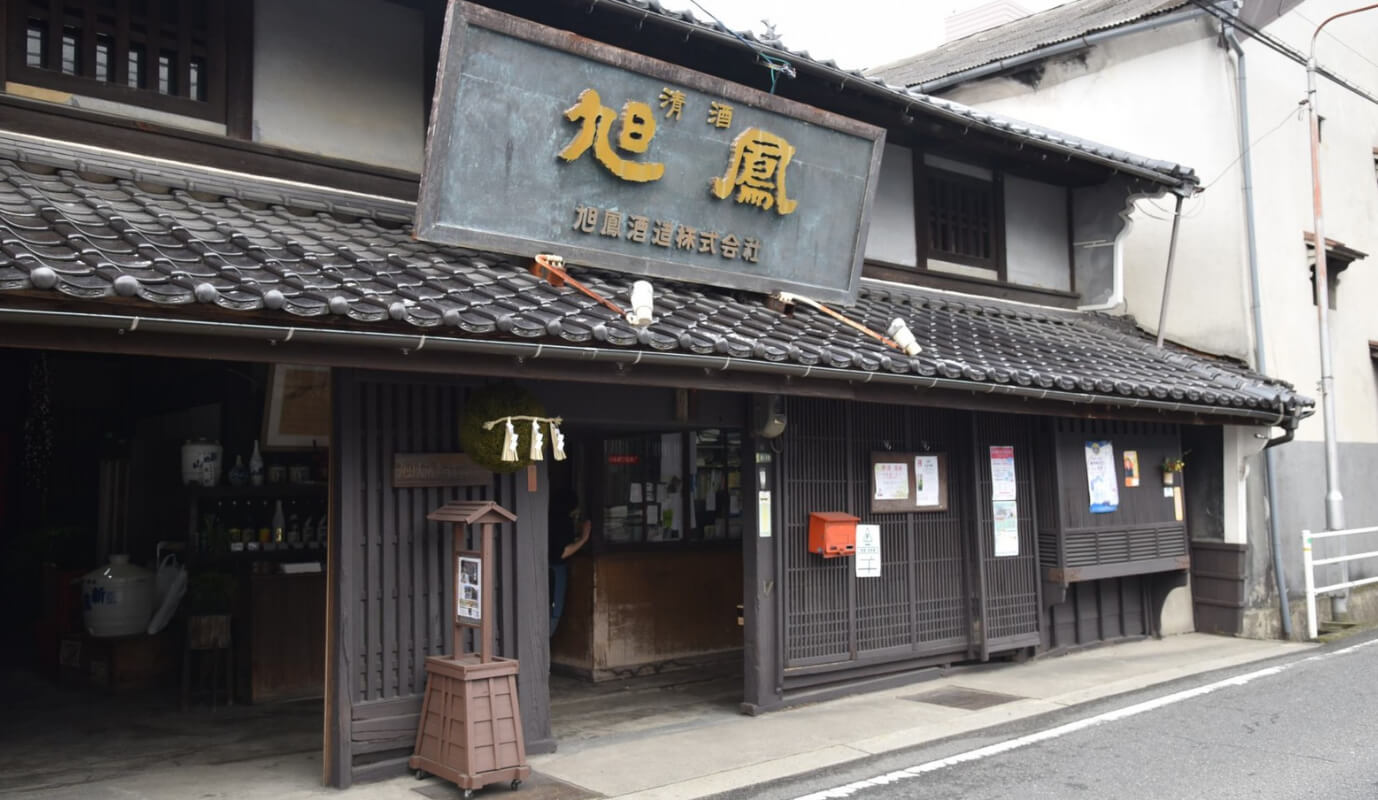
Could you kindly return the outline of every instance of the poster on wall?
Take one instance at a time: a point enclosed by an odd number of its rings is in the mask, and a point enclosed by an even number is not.
[[[998,557],[1019,556],[1019,544],[1017,506],[1016,500],[997,500],[992,502],[994,538],[994,555]]]
[[[1134,450],[1125,450],[1123,456],[1124,480],[1124,487],[1129,488],[1139,487],[1140,483],[1140,479],[1138,453]]]
[[[873,500],[906,500],[910,497],[908,466],[902,462],[883,462],[874,464],[874,483]]]
[[[919,455],[914,458],[915,470],[915,506],[921,508],[930,508],[945,504],[940,498],[940,468],[938,455]]]
[[[856,528],[856,549],[854,558],[855,576],[861,578],[881,576],[881,547],[880,526],[873,524],[858,524]]]
[[[998,501],[1009,501],[1017,499],[1016,476],[1013,446],[991,446],[989,449],[990,455],[992,483],[992,499]]]
[[[457,559],[457,572],[459,579],[457,583],[456,614],[461,622],[478,622],[482,615],[482,563],[480,557],[460,555]]]
[[[902,513],[947,511],[948,505],[946,453],[919,452],[876,451],[870,454],[872,484],[871,489],[870,512],[875,513]]]
[[[1089,492],[1090,513],[1108,513],[1117,511],[1119,500],[1113,445],[1109,440],[1085,441],[1085,455]]]

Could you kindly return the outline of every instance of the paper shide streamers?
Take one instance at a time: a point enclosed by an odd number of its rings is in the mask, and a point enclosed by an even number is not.
[[[541,429],[542,425],[547,425],[552,445],[552,456],[555,461],[562,461],[566,459],[565,446],[565,437],[558,427],[564,421],[559,417],[543,417],[524,415],[513,415],[490,420],[482,424],[485,430],[491,430],[498,424],[504,424],[504,433],[501,460],[505,462],[514,462],[520,460],[518,438],[514,422],[530,422],[529,461],[540,461],[544,459],[544,447],[545,435]]]

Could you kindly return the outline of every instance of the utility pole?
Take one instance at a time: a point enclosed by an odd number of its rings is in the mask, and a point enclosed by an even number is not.
[[[1378,2],[1332,15],[1317,26],[1312,36],[1306,65],[1307,97],[1310,137],[1310,150],[1313,198],[1316,305],[1320,353],[1322,409],[1324,431],[1325,469],[1327,490],[1325,496],[1326,530],[1340,530],[1344,528],[1343,499],[1339,484],[1337,441],[1333,390],[1334,379],[1328,317],[1329,295],[1327,264],[1327,246],[1324,234],[1322,195],[1319,156],[1319,119],[1317,111],[1316,83],[1317,65],[1315,52],[1318,36],[1328,24],[1342,17],[1378,8]],[[1348,589],[1332,597],[1332,616],[1339,617],[1347,613]],[[1342,582],[1348,582],[1347,562],[1341,562]]]

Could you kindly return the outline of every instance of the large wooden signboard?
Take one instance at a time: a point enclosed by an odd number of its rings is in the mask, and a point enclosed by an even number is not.
[[[526,256],[552,252],[575,264],[761,292],[789,290],[834,303],[854,300],[884,137],[880,128],[468,3],[450,3],[415,229],[419,238]]]

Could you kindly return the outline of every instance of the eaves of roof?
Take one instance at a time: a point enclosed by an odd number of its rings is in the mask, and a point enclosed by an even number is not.
[[[927,388],[1284,423],[1309,415],[1312,402],[1288,386],[1230,362],[1154,345],[1152,339],[1122,318],[1041,308],[866,282],[847,316],[873,329],[885,329],[896,316],[906,321],[924,351],[907,357],[809,308],[787,315],[767,307],[764,297],[657,281],[655,323],[639,330],[580,293],[536,280],[525,267],[502,256],[415,241],[397,213],[405,204],[372,200],[229,173],[210,172],[126,154],[124,166],[96,167],[116,156],[73,149],[64,168],[57,147],[25,149],[0,135],[0,292],[57,300],[61,310],[44,318],[69,324],[120,325],[106,313],[117,303],[144,319],[139,330],[191,331],[218,326],[298,331],[296,336],[340,344],[426,341],[455,351],[621,360]],[[626,302],[634,276],[580,269],[579,277],[602,295]],[[11,321],[37,318],[16,302],[0,302],[0,318]]]
[[[953,76],[1098,33],[1165,17],[1192,5],[1188,0],[1073,0],[1048,9],[947,42],[931,50],[867,70],[870,74],[907,86],[929,85]]]

